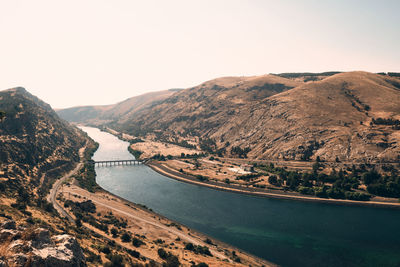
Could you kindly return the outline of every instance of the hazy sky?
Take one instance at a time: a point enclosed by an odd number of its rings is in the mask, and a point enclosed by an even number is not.
[[[268,73],[341,70],[392,71],[400,71],[400,1],[396,0],[341,0],[290,1],[244,0],[177,1],[89,0],[0,0],[0,89],[22,86],[56,108],[93,104],[110,104],[149,91],[190,87],[210,79],[222,76],[255,75]]]

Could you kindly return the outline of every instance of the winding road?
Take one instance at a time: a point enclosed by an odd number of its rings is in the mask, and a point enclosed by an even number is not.
[[[74,220],[64,209],[56,200],[57,195],[58,191],[63,183],[72,176],[76,174],[83,166],[83,154],[87,146],[87,144],[85,144],[85,146],[79,149],[80,162],[78,163],[74,169],[56,181],[50,191],[48,196],[47,197],[47,201],[53,204],[53,206],[59,213],[62,217],[66,217],[69,221],[74,223],[75,221]]]

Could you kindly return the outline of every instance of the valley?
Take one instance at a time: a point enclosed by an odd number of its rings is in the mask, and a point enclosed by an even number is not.
[[[161,164],[166,173],[170,172],[204,183],[217,183],[219,187],[230,188],[237,185],[246,191],[258,191],[297,196],[301,194],[307,199],[324,198],[320,201],[336,202],[340,199],[354,201],[374,203],[397,207],[400,196],[399,168],[400,146],[400,80],[396,74],[378,74],[363,72],[327,72],[323,73],[273,74],[249,77],[224,77],[205,82],[197,86],[178,91],[162,100],[157,99],[142,108],[135,109],[123,120],[116,118],[108,123],[95,125],[131,143],[130,150],[135,156]],[[73,119],[78,116],[80,108],[67,109],[71,123],[83,123]]]
[[[308,259],[301,257],[287,261],[281,257],[257,250],[254,246],[268,246],[272,241],[264,236],[261,241],[243,239],[243,235],[228,230],[222,235],[213,229],[220,227],[195,216],[204,212],[201,205],[190,206],[198,213],[188,216],[170,208],[183,205],[171,201],[171,191],[165,195],[152,191],[163,183],[170,190],[184,190],[174,193],[190,202],[194,200],[186,195],[198,186],[205,187],[203,194],[222,199],[243,195],[245,205],[271,205],[268,199],[299,201],[305,205],[333,205],[329,209],[353,207],[362,209],[391,208],[388,217],[400,207],[400,164],[400,81],[397,76],[359,72],[340,73],[329,72],[316,74],[273,74],[249,77],[226,77],[212,80],[191,88],[166,90],[134,97],[113,105],[77,107],[54,112],[51,107],[22,88],[14,88],[0,92],[1,127],[0,144],[2,204],[6,212],[1,216],[14,222],[25,231],[49,231],[50,239],[59,238],[56,234],[67,233],[80,245],[74,252],[85,265],[94,266],[101,264],[130,264],[136,266],[178,266],[216,266],[222,264],[228,266],[272,266],[277,265],[292,266],[305,264]],[[96,167],[89,162],[98,155],[111,156],[115,159],[128,159],[134,157],[145,162],[147,166]],[[212,202],[214,214],[206,217],[221,216],[226,213],[222,207]],[[149,180],[140,184],[125,179],[136,173],[135,179],[143,175]],[[251,226],[242,224],[234,214],[232,227],[244,227],[251,232]],[[10,254],[3,259],[7,262],[26,262],[28,258],[16,258]],[[27,248],[35,261],[42,261],[35,248]],[[104,131],[88,135],[86,126],[94,126]],[[248,213],[249,218],[266,211],[260,209]],[[297,249],[282,241],[287,250],[298,253]],[[163,198],[171,207],[160,205],[158,198]],[[258,197],[263,197],[263,203],[251,204]],[[104,136],[106,141],[95,142],[97,136]],[[349,265],[356,264],[350,257],[345,260]],[[136,185],[145,191],[135,191],[132,184]],[[331,260],[337,263],[338,257],[334,253]],[[181,181],[191,185],[181,188]],[[150,198],[142,197],[143,192],[149,193]],[[121,190],[122,184],[131,191]],[[260,231],[269,230],[260,225]],[[82,130],[75,125],[85,125]],[[168,180],[165,176],[179,181]]]
[[[98,1],[0,0],[0,74],[0,267],[324,267],[400,267],[400,34],[400,0],[296,1],[250,0],[187,1],[181,0],[157,1]]]

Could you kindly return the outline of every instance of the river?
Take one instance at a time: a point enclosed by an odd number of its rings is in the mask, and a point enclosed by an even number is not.
[[[97,183],[106,190],[135,203],[143,204],[160,214],[196,230],[260,257],[283,266],[400,266],[400,211],[393,209],[347,206],[319,203],[264,198],[215,190],[174,180],[161,175],[144,165],[129,166],[96,167]],[[128,143],[120,140],[112,135],[90,127],[82,127],[100,146],[92,159],[97,160],[128,159],[134,158],[127,150]]]

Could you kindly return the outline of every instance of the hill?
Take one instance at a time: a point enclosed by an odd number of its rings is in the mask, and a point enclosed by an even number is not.
[[[209,130],[216,127],[220,127],[228,121],[236,118],[241,109],[273,95],[296,87],[303,83],[272,75],[262,75],[264,76],[242,77],[224,77],[205,82],[195,87],[181,91],[160,102],[155,105],[137,111],[135,115],[131,116],[129,120],[124,121],[116,120],[111,125],[116,128],[137,135],[161,131],[162,138],[174,138],[171,136],[191,137],[208,135]]]
[[[167,90],[152,92],[130,98],[116,104],[100,106],[82,106],[69,108],[65,109],[57,110],[58,115],[64,119],[76,123],[82,123],[99,126],[111,122],[117,119],[123,122],[138,110],[146,107],[150,105],[154,102],[160,101],[170,96],[181,89],[171,89]]]
[[[197,142],[205,150],[222,152],[226,155],[243,156],[244,149],[251,158],[266,159],[307,160],[319,157],[327,161],[397,161],[400,151],[400,135],[396,122],[400,117],[400,84],[398,78],[364,72],[349,72],[328,75],[316,81],[304,81],[272,75],[253,77],[231,77],[215,79],[177,93],[155,105],[144,108],[136,112],[129,120],[115,121],[109,125],[116,129],[137,136],[143,136],[156,133],[158,139],[177,142],[183,139]]]
[[[169,265],[178,266],[180,262],[187,265],[191,262],[206,262],[213,266],[221,265],[232,266],[267,266],[266,262],[240,252],[235,253],[231,247],[213,241],[187,228],[149,211],[144,207],[116,198],[98,187],[95,181],[95,171],[93,165],[87,162],[97,147],[87,135],[58,117],[51,107],[22,88],[14,88],[0,92],[0,257],[0,266],[103,266],[154,266]],[[169,247],[166,252],[164,242],[168,244],[174,242],[174,247]],[[186,248],[188,243],[194,247],[190,252]],[[123,106],[119,106],[119,111],[123,112]],[[241,260],[243,264],[233,263]],[[227,251],[221,255],[220,251]]]
[[[322,73],[286,73],[247,77],[226,77],[214,79],[188,89],[160,94],[152,93],[132,98],[115,105],[73,108],[59,111],[60,116],[71,121],[108,126],[121,132],[177,144],[187,141],[207,152],[213,152],[232,157],[247,157],[259,159],[300,160],[312,160],[318,158],[328,161],[375,162],[383,161],[392,162],[399,159],[399,134],[397,121],[400,117],[400,79],[395,75],[383,73],[377,74],[362,72],[326,72]]]
[[[79,159],[78,150],[85,145],[87,138],[81,131],[60,119],[50,106],[28,92],[23,87],[0,91],[0,109],[3,113],[3,117],[0,122],[0,161],[1,165],[0,172],[3,187],[9,187],[22,188],[26,193],[31,194],[34,189],[43,194],[47,191],[53,180],[66,171],[72,169]]]

